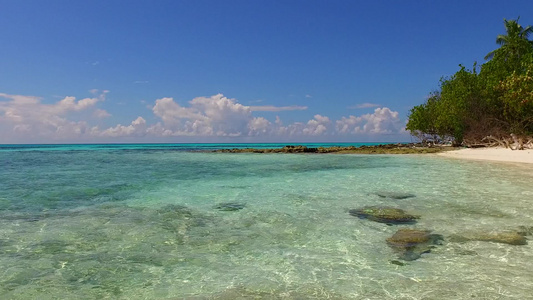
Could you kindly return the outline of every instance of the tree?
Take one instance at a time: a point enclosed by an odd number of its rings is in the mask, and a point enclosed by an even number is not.
[[[503,105],[503,117],[505,122],[509,125],[509,129],[512,133],[520,135],[528,135],[533,134],[533,60],[526,66],[527,70],[525,73],[521,74],[514,73],[501,82],[500,83],[497,88],[502,92],[500,99]]]
[[[496,41],[501,47],[489,53],[486,57],[487,61],[479,69],[476,63],[471,71],[462,66],[453,76],[441,79],[439,90],[431,94],[425,103],[414,107],[410,112],[406,129],[422,140],[430,138],[434,140],[447,140],[451,138],[453,143],[469,145],[484,143],[488,141],[497,141],[508,146],[518,140],[531,140],[529,147],[533,147],[533,139],[527,137],[533,135],[533,42],[528,39],[533,32],[533,26],[522,27],[517,20],[504,20],[507,35],[498,35]]]
[[[515,61],[525,54],[532,51],[533,47],[533,42],[528,40],[529,35],[533,33],[533,26],[522,27],[518,22],[519,18],[515,20],[508,20],[504,19],[505,31],[506,29],[506,35],[498,35],[496,39],[496,43],[501,46],[501,47],[488,53],[485,57],[486,60],[489,60],[496,56],[500,56],[506,60]]]
[[[424,144],[430,140],[434,142],[438,139],[439,134],[435,126],[436,114],[436,104],[441,96],[436,92],[428,98],[426,103],[413,107],[410,111],[408,122],[406,125],[406,129],[410,131],[415,136]]]
[[[476,120],[480,118],[480,111],[484,105],[480,100],[480,94],[478,86],[478,76],[475,71],[475,65],[473,70],[467,70],[464,66],[460,65],[461,69],[450,78],[441,80],[441,85],[440,98],[436,105],[436,126],[438,134],[445,137],[452,137],[456,143],[461,144],[470,127],[472,120]]]

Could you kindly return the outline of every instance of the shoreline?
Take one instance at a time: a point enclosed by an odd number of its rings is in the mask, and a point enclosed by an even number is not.
[[[498,147],[492,148],[468,148],[441,152],[436,154],[437,155],[443,157],[458,159],[486,161],[500,162],[533,164],[533,149],[519,150],[513,150],[506,148]]]
[[[438,156],[447,158],[499,162],[533,164],[533,149],[519,150],[513,150],[506,148],[499,147],[479,148],[455,148],[448,146],[440,146],[426,147],[419,144],[409,143],[411,144],[403,144],[383,144],[370,146],[330,147],[309,148],[301,145],[294,146],[288,145],[282,148],[267,149],[247,148],[219,149],[211,152],[226,153],[288,153],[311,154],[398,154],[402,155],[409,154],[434,154]]]
[[[368,146],[361,146],[357,147],[353,146],[345,147],[334,146],[330,147],[321,147],[315,148],[299,145],[288,145],[281,148],[266,149],[260,148],[244,148],[220,149],[212,151],[218,153],[289,153],[322,154],[434,154],[455,149],[448,147],[426,147],[415,143],[405,144],[400,143],[396,144],[384,144]]]

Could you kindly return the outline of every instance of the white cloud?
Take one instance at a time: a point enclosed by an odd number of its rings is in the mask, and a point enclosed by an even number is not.
[[[399,118],[399,113],[391,110],[386,107],[381,108],[376,108],[373,114],[366,114],[359,117],[351,116],[347,117],[343,117],[339,120],[336,121],[336,129],[338,133],[345,134],[390,134],[402,132],[404,125]]]
[[[4,101],[0,102],[0,122],[3,128],[11,128],[13,134],[19,134],[24,133],[27,138],[39,137],[52,139],[71,138],[84,134],[87,128],[87,123],[80,120],[76,121],[69,118],[71,114],[84,111],[91,109],[99,102],[104,101],[106,90],[96,97],[78,100],[74,97],[66,97],[56,103],[50,104],[41,103],[41,98],[33,96],[10,95],[4,93],[0,93],[0,97],[9,99],[10,101]],[[9,130],[3,130],[5,135],[10,135]]]
[[[201,119],[205,117],[197,110],[193,108],[189,108],[183,107],[178,104],[174,102],[173,98],[162,98],[156,100],[154,106],[152,110],[155,115],[161,118],[166,125],[172,126],[175,124],[180,124],[183,119]]]
[[[88,108],[95,105],[101,99],[97,98],[86,98],[76,101],[76,97],[66,97],[62,100],[61,100],[55,105],[48,106],[51,112],[54,112],[58,114],[62,114],[69,111],[80,111]]]
[[[91,134],[96,136],[111,137],[137,136],[144,136],[146,133],[146,120],[140,116],[133,121],[132,121],[130,125],[126,126],[119,124],[115,127],[109,128],[101,132],[98,131],[97,128],[93,128],[93,130]]]
[[[106,111],[107,110],[101,109],[96,109],[93,114],[94,117],[102,119],[105,118],[111,117],[111,114]]]
[[[306,106],[284,106],[280,107],[272,106],[250,106],[251,111],[265,111],[274,112],[285,111],[302,110],[306,110],[309,108]]]
[[[237,103],[235,99],[231,99],[224,97],[221,93],[210,97],[199,97],[195,98],[189,102],[189,107],[182,107],[171,98],[166,98],[158,99],[153,109],[154,114],[161,118],[166,129],[172,131],[174,135],[229,136],[239,136],[245,133],[249,121],[252,120],[252,116],[250,107]]]
[[[381,108],[376,108],[374,114],[369,114],[362,116],[368,121],[363,127],[363,132],[368,133],[388,134],[395,133],[399,131],[403,128],[403,124],[399,118],[399,113],[391,110],[386,107]]]
[[[174,135],[178,136],[183,135],[188,136],[192,135],[209,136],[234,136],[272,134],[276,128],[272,126],[271,122],[264,118],[257,118],[252,115],[252,112],[259,111],[268,111],[272,112],[298,110],[304,110],[308,108],[304,106],[285,106],[281,107],[271,106],[246,106],[239,103],[234,99],[227,98],[220,94],[209,97],[197,97],[190,101],[187,107],[179,105],[171,98],[164,98],[156,100],[153,111],[156,116],[160,117],[163,122],[150,130],[156,132]]]
[[[328,126],[331,122],[328,117],[322,116],[318,114],[314,116],[314,119],[308,121],[307,126],[301,132],[305,135],[321,135],[327,132],[327,124]]]
[[[0,97],[10,99],[15,103],[21,104],[25,104],[40,103],[38,102],[42,99],[39,97],[33,96],[15,95],[11,95],[3,93],[0,93]]]
[[[351,106],[348,107],[348,109],[357,109],[372,108],[381,106],[380,104],[370,103],[366,102],[364,103],[358,104]]]
[[[360,126],[363,122],[363,119],[360,117],[356,117],[351,115],[348,117],[343,117],[339,120],[336,121],[336,129],[338,133],[344,134],[355,133],[359,131],[360,130]]]
[[[399,118],[399,113],[388,108],[376,108],[373,113],[359,116],[352,115],[335,120],[320,114],[315,114],[311,120],[285,123],[277,115],[273,121],[263,117],[254,116],[254,112],[270,112],[300,110],[306,110],[306,106],[249,106],[240,104],[236,99],[228,98],[221,94],[214,95],[210,97],[197,97],[182,105],[178,103],[172,98],[158,98],[149,110],[160,120],[149,125],[144,116],[139,116],[128,125],[117,124],[103,129],[90,122],[104,122],[96,119],[110,118],[111,114],[97,105],[104,100],[108,91],[92,90],[94,97],[77,100],[73,97],[65,97],[61,100],[50,104],[42,103],[41,98],[32,96],[12,95],[0,93],[0,140],[7,141],[7,137],[15,139],[23,137],[27,143],[37,139],[52,140],[89,141],[100,138],[132,137],[136,138],[177,137],[261,137],[275,139],[306,137],[313,137],[319,140],[321,136],[380,134],[392,134],[403,133],[405,124]],[[1,101],[2,97],[9,101]]]
[[[286,136],[292,137],[305,136],[316,136],[328,134],[328,126],[331,122],[329,118],[321,115],[316,114],[314,118],[305,123],[301,122],[295,122],[286,126],[285,127],[283,123],[279,117],[276,117],[275,126],[274,124],[271,131],[273,134],[281,137]]]
[[[249,130],[248,135],[250,136],[254,136],[265,135],[271,133],[272,126],[271,122],[266,119],[262,117],[256,117],[258,118],[253,118],[248,124],[248,128]]]

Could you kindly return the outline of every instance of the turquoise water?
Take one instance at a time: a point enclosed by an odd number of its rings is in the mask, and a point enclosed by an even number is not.
[[[12,144],[0,144],[0,152],[5,151],[58,151],[105,150],[109,151],[116,150],[142,150],[146,151],[151,150],[188,151],[210,151],[220,149],[247,148],[269,149],[285,147],[288,143],[254,143],[250,144],[236,143],[214,143],[192,144],[183,143],[181,144],[169,144],[164,144]],[[372,143],[299,143],[296,145],[303,145],[316,148],[319,147],[345,146],[378,145],[382,143]]]
[[[533,226],[533,172],[531,166],[454,160],[428,155],[308,155],[286,154],[233,154],[183,151],[212,149],[226,145],[206,144],[198,145],[66,145],[0,146],[0,264],[0,298],[7,299],[530,299],[533,288],[533,243],[521,246],[474,241],[459,244],[446,238],[467,231],[501,231]],[[400,266],[390,263],[398,257],[385,241],[399,228],[428,229],[445,237],[445,242],[420,258]],[[346,211],[366,205],[385,205],[401,208],[421,216],[418,224],[392,226],[352,217]],[[375,192],[409,192],[417,197],[399,200],[378,197]],[[215,206],[225,202],[236,202],[246,206],[236,211],[219,211]]]

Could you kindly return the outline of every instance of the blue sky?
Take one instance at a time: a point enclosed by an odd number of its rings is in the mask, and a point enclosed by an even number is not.
[[[504,33],[503,18],[513,19],[519,16],[521,25],[533,24],[533,1],[527,1],[166,1],[54,1],[0,0],[0,143],[181,142],[201,142],[410,141],[404,127],[410,108],[424,101],[429,92],[438,88],[439,79],[457,72],[459,63],[470,67],[475,61],[482,63],[485,54],[496,48],[496,35]]]

